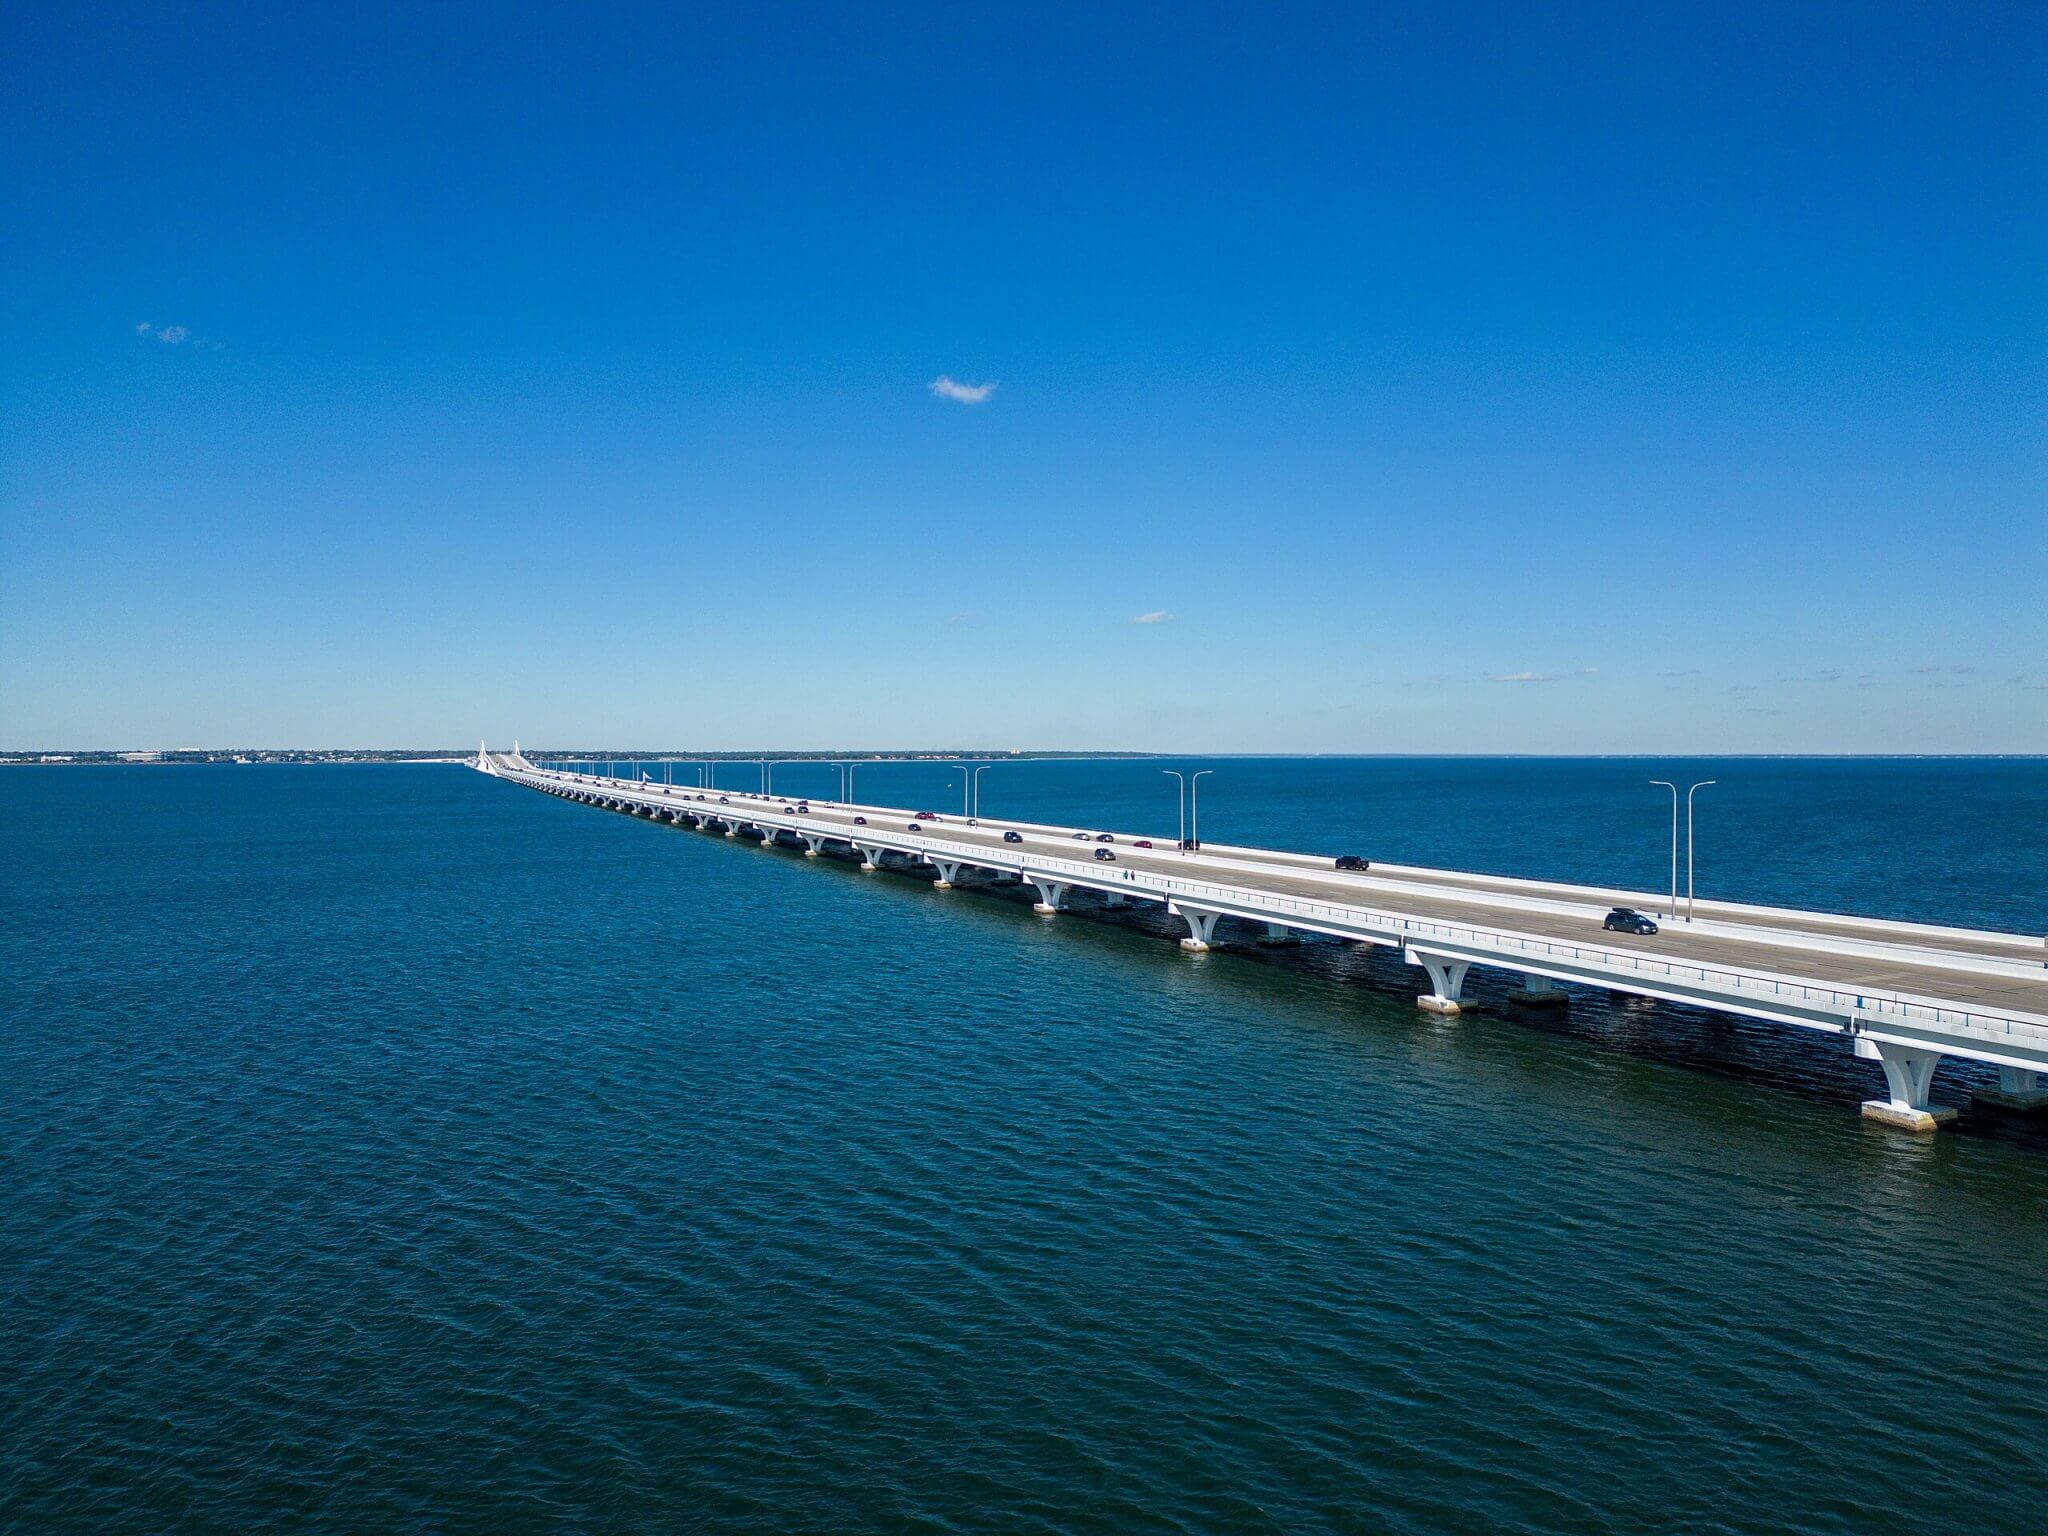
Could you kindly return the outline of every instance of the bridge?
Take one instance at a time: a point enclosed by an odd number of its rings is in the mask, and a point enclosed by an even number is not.
[[[1688,1004],[1837,1036],[1882,1069],[1887,1094],[1861,1106],[1867,1118],[1904,1129],[1929,1132],[1954,1119],[1955,1110],[1928,1101],[1934,1070],[1945,1056],[1996,1067],[1998,1083],[1973,1099],[2012,1112],[2048,1108],[2048,938],[1705,900],[1681,917],[1665,896],[1375,862],[1364,871],[1338,871],[1329,857],[1227,845],[1151,846],[1136,834],[1072,827],[618,779],[532,763],[515,747],[510,755],[480,750],[472,766],[492,776],[576,802],[820,855],[829,849],[859,856],[864,871],[908,864],[934,873],[933,890],[950,890],[967,870],[1033,887],[1037,913],[1055,916],[1077,889],[1099,893],[1109,906],[1156,903],[1187,926],[1184,949],[1206,951],[1224,919],[1256,925],[1263,942],[1288,943],[1307,933],[1394,949],[1428,979],[1419,1007],[1456,1015],[1471,967],[1505,970],[1522,978],[1513,1000],[1532,1008],[1562,1005],[1564,982]],[[1661,932],[1648,936],[1603,931],[1600,921],[1617,904],[1664,916]]]

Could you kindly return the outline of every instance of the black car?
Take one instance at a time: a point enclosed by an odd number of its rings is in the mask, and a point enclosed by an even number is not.
[[[1354,854],[1336,857],[1334,864],[1335,869],[1339,871],[1363,872],[1369,869],[1370,861]]]
[[[1023,840],[1020,833],[1012,830],[1005,830],[1002,836],[1005,843],[1019,843]]]
[[[1111,843],[1115,841],[1113,835],[1106,833],[1097,835],[1095,840],[1099,843]]]
[[[920,832],[924,830],[915,820],[906,824],[906,830],[914,832]]]
[[[867,825],[867,818],[864,816],[856,815],[853,819],[854,825]]]
[[[1097,861],[1106,862],[1112,862],[1116,861],[1116,855],[1112,849],[1105,847],[1099,847],[1094,850],[1094,856]]]
[[[1641,935],[1656,935],[1659,931],[1658,924],[1650,918],[1630,908],[1618,907],[1608,913],[1603,923],[1604,930]]]

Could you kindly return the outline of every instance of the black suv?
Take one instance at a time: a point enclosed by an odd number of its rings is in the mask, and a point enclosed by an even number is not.
[[[1656,935],[1659,931],[1658,924],[1650,918],[1630,908],[1618,907],[1608,913],[1603,923],[1604,930],[1641,935]]]
[[[1021,843],[1023,839],[1019,833],[1013,830],[1005,830],[1002,835],[1002,840],[1006,843]]]
[[[1362,872],[1368,870],[1370,866],[1369,860],[1355,855],[1345,855],[1336,857],[1334,864],[1335,869],[1339,871]]]

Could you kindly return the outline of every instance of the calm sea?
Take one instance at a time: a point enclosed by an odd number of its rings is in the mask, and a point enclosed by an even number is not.
[[[1153,918],[1033,917],[1024,903],[601,814],[447,767],[7,770],[0,799],[0,1531],[27,1532],[1868,1531],[1904,1521],[2033,1533],[2048,1508],[2048,1129],[1992,1118],[1921,1140],[1858,1119],[1878,1074],[1830,1039],[1585,992],[1562,1019],[1420,1015],[1416,977],[1385,954],[1325,944],[1184,956]],[[1668,878],[1669,797],[1648,778],[1700,779],[1700,893],[2015,929],[2048,931],[2048,762],[1225,759],[1201,785],[1204,837],[1657,888]],[[1156,762],[1004,763],[981,776],[986,811],[1173,832],[1175,793]],[[945,768],[861,768],[861,797],[957,807]],[[779,768],[778,788],[825,794],[829,771]],[[1958,1101],[1973,1077],[1948,1063],[1936,1096]]]

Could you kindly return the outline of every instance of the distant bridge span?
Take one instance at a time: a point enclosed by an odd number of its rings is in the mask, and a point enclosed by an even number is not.
[[[1470,966],[1506,969],[1525,978],[1516,1000],[1538,1006],[1563,1002],[1562,981],[1690,1004],[1844,1036],[1883,1070],[1888,1095],[1863,1104],[1867,1117],[1910,1130],[1933,1130],[1955,1115],[1927,1099],[1935,1067],[1947,1055],[1996,1066],[1999,1088],[1978,1097],[2013,1111],[2048,1107],[2048,938],[1730,903],[1700,902],[1694,921],[1668,921],[1654,937],[1604,932],[1600,918],[1614,904],[1661,911],[1666,898],[1647,894],[1404,866],[1339,873],[1325,857],[1229,846],[1139,848],[1130,833],[1097,843],[1098,829],[1084,829],[988,818],[920,820],[908,809],[619,780],[537,766],[512,754],[480,752],[472,765],[493,776],[575,801],[778,844],[786,836],[814,856],[831,844],[850,848],[873,870],[891,855],[935,869],[937,890],[953,887],[963,870],[979,869],[1033,885],[1040,914],[1058,913],[1072,889],[1100,891],[1111,903],[1158,902],[1189,926],[1183,948],[1205,951],[1224,917],[1256,923],[1276,942],[1304,932],[1395,948],[1429,978],[1420,1007],[1455,1015]]]

